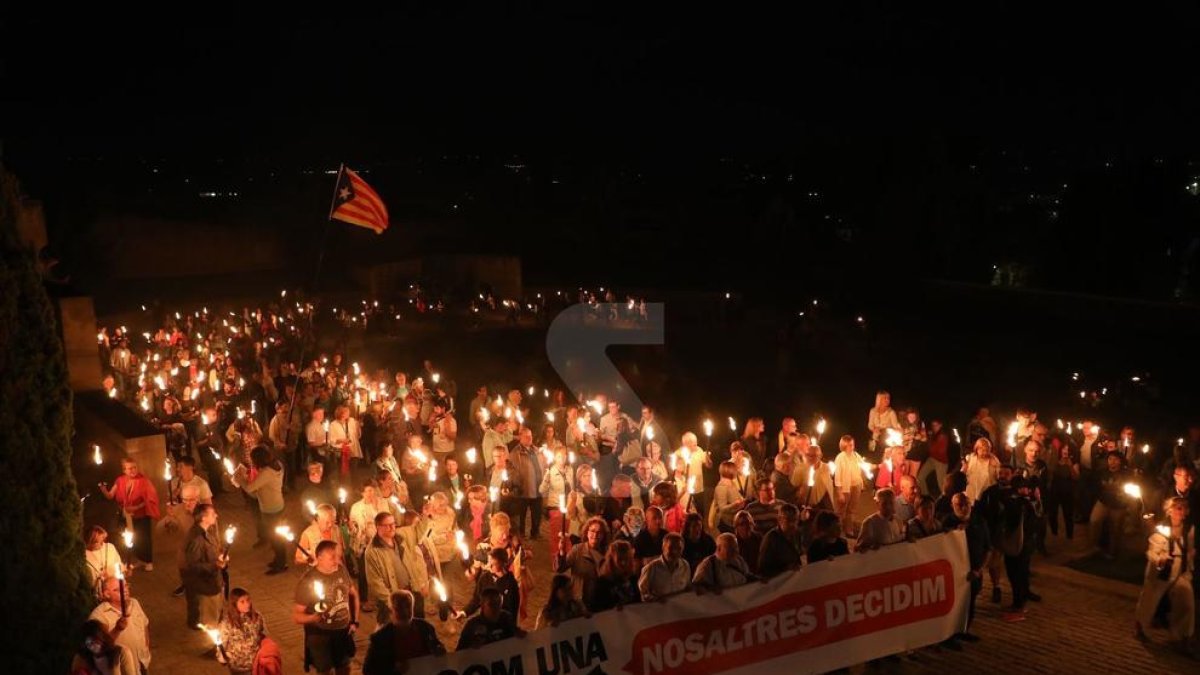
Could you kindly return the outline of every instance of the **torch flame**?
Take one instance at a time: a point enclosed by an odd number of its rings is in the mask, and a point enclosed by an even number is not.
[[[347,499],[347,491],[343,488],[338,488],[338,498],[340,503],[344,505]]]
[[[231,459],[225,457],[223,460],[224,467],[231,476],[235,473],[236,469]]]
[[[99,444],[94,446],[93,460],[95,464],[99,465],[103,463],[103,458]]]
[[[887,447],[899,447],[903,446],[903,435],[897,430],[888,428],[886,431],[886,438],[885,442]]]
[[[475,464],[477,459],[477,452],[476,448],[472,447],[466,451],[466,455],[467,459],[470,464]]]
[[[1125,494],[1136,499],[1142,499],[1142,494],[1140,486],[1134,483],[1127,483],[1122,487]]]
[[[127,548],[132,548],[133,544],[134,534],[132,531],[127,529],[122,532],[122,536],[124,544]]]
[[[705,431],[705,436],[711,437],[713,430],[714,425],[710,418],[703,421],[703,427]]]
[[[441,580],[437,578],[434,578],[434,583],[435,591],[440,599],[443,603],[447,602],[448,598],[446,590]]]
[[[224,536],[227,546],[232,546],[237,530],[236,526],[231,524],[225,529]]]
[[[314,591],[319,601],[325,601],[325,591],[324,586],[322,582],[318,580],[319,581],[314,581],[313,585]]]
[[[807,486],[811,488],[815,485],[815,466],[810,466],[808,474]]]
[[[197,626],[204,632],[205,632],[212,641],[215,646],[220,647],[222,643],[221,641],[219,629],[207,627],[206,625],[201,623]]]

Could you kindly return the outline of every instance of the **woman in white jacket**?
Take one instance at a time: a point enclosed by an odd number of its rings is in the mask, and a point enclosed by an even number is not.
[[[1149,539],[1144,584],[1136,609],[1135,634],[1138,639],[1145,640],[1144,628],[1151,623],[1164,596],[1169,597],[1170,609],[1167,619],[1169,636],[1174,647],[1186,653],[1195,627],[1194,597],[1192,584],[1195,565],[1195,530],[1186,522],[1189,508],[1186,498],[1172,497],[1164,505],[1168,518],[1166,523],[1159,525]]]
[[[573,470],[567,465],[567,453],[561,449],[554,452],[552,466],[544,472],[539,492],[544,499],[544,503],[550,508],[556,508],[559,503],[560,497],[566,497],[574,488]]]

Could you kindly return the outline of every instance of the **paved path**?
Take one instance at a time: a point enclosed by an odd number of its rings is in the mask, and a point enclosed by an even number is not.
[[[1031,603],[1026,622],[1006,623],[1000,619],[999,606],[989,603],[990,588],[986,583],[974,631],[984,639],[960,652],[930,648],[881,667],[888,672],[1014,672],[1078,673],[1089,672],[1158,673],[1200,673],[1200,662],[1185,660],[1163,647],[1164,633],[1154,630],[1151,644],[1142,644],[1131,638],[1132,616],[1139,588],[1081,573],[1057,564],[1081,547],[1077,540],[1074,548],[1065,547],[1052,560],[1035,559],[1034,589],[1044,597],[1043,603]],[[184,599],[169,596],[176,583],[174,540],[161,536],[156,542],[156,564],[154,572],[136,571],[130,586],[149,614],[152,630],[154,673],[227,673],[211,656],[203,656],[210,646],[204,635],[184,627]],[[236,523],[240,533],[231,553],[231,584],[249,589],[256,607],[265,615],[269,630],[283,649],[286,673],[302,673],[302,632],[290,619],[292,593],[299,575],[298,570],[271,577],[263,575],[271,554],[268,548],[253,549],[254,525],[240,495],[223,495],[217,502],[222,524]],[[544,541],[535,550],[534,567],[538,591],[532,604],[537,608],[544,602],[549,572]],[[457,622],[442,623],[429,616],[449,648],[457,642]],[[367,635],[375,627],[372,615],[365,614],[354,673],[365,656]],[[466,583],[452,583],[459,608],[470,595]],[[447,577],[461,579],[461,570],[454,566]],[[292,521],[294,530],[301,530],[298,511]],[[868,513],[869,505],[864,503],[861,513]],[[526,626],[532,628],[533,611]],[[1060,543],[1051,539],[1052,550]],[[1008,602],[1007,583],[1002,583]],[[854,671],[868,670],[860,665]]]

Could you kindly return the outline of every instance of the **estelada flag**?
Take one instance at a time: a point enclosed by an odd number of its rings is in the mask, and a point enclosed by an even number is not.
[[[388,228],[389,222],[387,210],[379,195],[356,173],[343,164],[339,170],[330,218],[339,220],[372,230],[377,234],[381,234]]]

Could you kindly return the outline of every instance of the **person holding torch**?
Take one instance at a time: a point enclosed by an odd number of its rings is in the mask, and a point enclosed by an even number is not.
[[[122,462],[122,473],[111,488],[106,483],[100,483],[99,488],[106,498],[115,501],[120,508],[125,528],[133,531],[135,544],[134,554],[143,564],[146,571],[153,571],[153,547],[152,543],[153,521],[160,518],[159,499],[153,483],[140,470],[138,463],[133,458],[124,458]]]
[[[149,620],[138,600],[130,596],[128,584],[118,577],[109,577],[103,583],[100,603],[91,613],[89,619],[100,622],[112,637],[116,645],[126,648],[139,664],[142,672],[146,672],[150,666],[151,655],[148,628]]]
[[[269,534],[283,523],[285,505],[282,492],[283,486],[283,467],[280,461],[275,459],[264,445],[251,450],[251,461],[257,470],[253,480],[247,481],[245,468],[240,466],[232,478],[233,485],[240,487],[258,502],[259,527],[260,537],[267,539],[274,553],[273,559],[267,570],[268,575],[278,574],[287,568],[285,541],[277,537],[273,537]]]
[[[188,535],[184,551],[185,561],[180,570],[187,603],[187,626],[192,629],[199,624],[214,625],[219,621],[222,604],[222,579],[221,572],[227,565],[227,559],[221,555],[216,528],[218,513],[212,505],[198,504],[193,513],[195,522]]]
[[[1152,623],[1164,596],[1169,598],[1170,609],[1167,615],[1167,628],[1173,645],[1181,652],[1188,653],[1188,641],[1194,636],[1195,622],[1195,600],[1193,590],[1196,554],[1195,549],[1195,528],[1188,522],[1189,504],[1185,498],[1169,497],[1163,506],[1167,517],[1164,523],[1157,525],[1150,537],[1143,586],[1136,608],[1135,637],[1143,641],[1148,640],[1143,629]]]
[[[377,624],[382,625],[389,621],[390,597],[397,591],[405,590],[413,593],[415,613],[424,617],[424,597],[420,591],[424,586],[414,587],[413,582],[418,573],[422,573],[422,578],[428,578],[423,570],[412,569],[405,558],[404,545],[397,536],[397,518],[388,511],[382,511],[376,514],[374,525],[376,534],[364,553],[364,564],[367,580],[368,598],[375,604]]]
[[[855,537],[858,530],[854,517],[854,512],[860,494],[866,484],[864,476],[869,470],[869,465],[855,450],[855,441],[851,435],[843,435],[839,441],[839,453],[830,470],[833,475],[838,513],[849,536]]]
[[[303,626],[305,638],[305,665],[323,674],[349,675],[351,662],[356,650],[354,635],[359,625],[359,595],[356,587],[342,564],[342,556],[337,544],[331,541],[321,541],[314,552],[315,564],[305,574],[296,586],[293,601],[292,618],[294,623]]]

